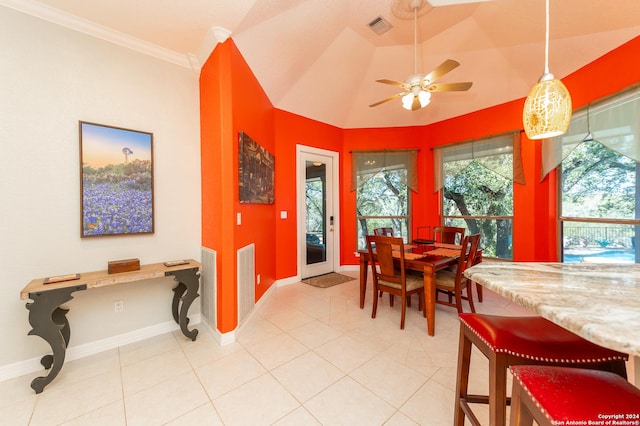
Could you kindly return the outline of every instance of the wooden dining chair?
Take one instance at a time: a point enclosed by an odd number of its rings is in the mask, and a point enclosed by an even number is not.
[[[393,228],[389,227],[382,227],[380,228],[375,228],[373,231],[375,236],[382,236],[393,237],[394,233]]]
[[[394,235],[393,228],[389,227],[382,227],[380,228],[375,228],[373,231],[375,236],[382,236],[393,237]],[[391,295],[390,298],[390,305],[393,306],[393,295]],[[409,298],[407,302],[408,302],[408,306],[411,306],[411,299]],[[383,297],[383,293],[381,290],[379,293],[379,297]]]
[[[404,243],[402,238],[398,238],[383,236],[367,235],[366,239],[370,258],[373,282],[373,299],[372,318],[376,317],[378,301],[377,295],[379,291],[390,293],[391,303],[393,307],[393,296],[399,296],[401,300],[401,319],[400,328],[404,330],[407,302],[407,298],[414,293],[419,293],[419,307],[426,316],[424,297],[424,279],[422,275],[407,274],[405,268],[405,258]],[[394,250],[397,258],[394,263]]]
[[[474,265],[478,250],[480,234],[474,234],[463,238],[460,251],[460,255],[456,267],[452,270],[445,269],[436,273],[436,303],[452,306],[457,308],[458,313],[463,313],[462,300],[467,300],[472,313],[476,311],[473,302],[473,294],[472,290],[474,286],[463,274],[466,269]],[[448,297],[448,301],[437,299],[442,293]],[[464,290],[467,295],[462,295]]]
[[[436,242],[450,244],[457,244],[463,240],[465,233],[465,228],[456,227],[448,226],[435,226],[434,229],[434,239]]]

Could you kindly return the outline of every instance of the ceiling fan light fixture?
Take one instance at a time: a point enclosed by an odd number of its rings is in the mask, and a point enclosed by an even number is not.
[[[402,107],[407,110],[411,111],[412,109],[413,102],[414,98],[414,94],[410,92],[402,96]]]
[[[431,94],[432,93],[421,90],[418,95],[421,107],[425,107],[426,106],[430,103],[431,98]]]
[[[549,40],[549,0],[546,0],[546,25],[545,48],[545,67],[543,75],[530,91],[525,102],[523,113],[523,127],[528,138],[532,140],[550,138],[564,134],[569,126],[572,114],[572,104],[570,94],[566,86],[549,72],[548,62]]]
[[[409,111],[422,108],[426,106],[430,103],[431,93],[427,92],[423,90],[418,90],[416,88],[402,97],[402,107]],[[415,108],[414,104],[416,97],[419,103],[419,108]]]

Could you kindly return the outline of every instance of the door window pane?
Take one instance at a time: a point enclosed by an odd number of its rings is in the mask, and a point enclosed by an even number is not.
[[[305,199],[306,205],[306,262],[308,265],[326,261],[326,237],[327,227],[325,222],[326,214],[326,168],[325,164],[306,161],[306,168]]]

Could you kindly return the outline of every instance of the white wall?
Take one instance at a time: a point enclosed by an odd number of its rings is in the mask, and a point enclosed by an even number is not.
[[[4,7],[0,6],[0,216],[0,343],[0,369],[44,355],[50,348],[40,337],[27,335],[30,329],[25,302],[19,299],[19,292],[32,278],[106,269],[108,260],[139,258],[142,264],[186,258],[199,260],[201,237],[199,98],[198,75],[190,69],[163,61]],[[155,235],[80,239],[80,185],[78,120],[150,132],[154,135],[154,157]],[[172,321],[170,310],[173,284],[168,278],[75,293],[75,298],[67,304],[71,326],[71,347],[90,344],[99,340]],[[114,313],[114,300],[124,299],[125,313]],[[199,313],[199,304],[197,299],[189,313]]]

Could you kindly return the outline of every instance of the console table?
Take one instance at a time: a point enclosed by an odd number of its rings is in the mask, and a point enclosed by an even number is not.
[[[51,347],[53,353],[42,357],[41,363],[45,368],[50,370],[48,375],[35,378],[30,385],[39,394],[59,373],[64,363],[66,349],[70,338],[70,327],[66,315],[68,310],[60,307],[60,305],[73,299],[72,292],[122,284],[168,276],[172,276],[178,284],[173,290],[172,314],[184,335],[194,341],[198,333],[198,329],[188,330],[189,319],[187,316],[189,307],[198,296],[200,269],[200,263],[194,260],[188,260],[183,265],[167,266],[163,263],[143,265],[136,271],[108,274],[107,270],[81,273],[78,279],[45,284],[45,279],[35,279],[28,283],[19,294],[22,300],[33,300],[25,304],[29,312],[29,322],[33,329],[27,334],[41,336]]]

